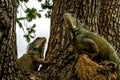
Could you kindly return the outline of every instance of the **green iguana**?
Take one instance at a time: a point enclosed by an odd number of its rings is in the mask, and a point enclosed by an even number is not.
[[[81,24],[79,20],[77,20],[75,16],[69,13],[64,13],[64,16],[63,17],[68,27],[68,28],[71,32],[73,36],[73,41],[74,39],[73,44],[73,46],[77,48],[77,50],[80,50],[85,51],[91,53],[89,52],[94,53],[96,53],[94,57],[99,55],[101,59],[103,59],[111,61],[116,63],[117,67],[116,71],[118,75],[118,80],[120,80],[120,60],[117,54],[116,53],[115,49],[108,43],[105,39],[98,35],[85,29],[82,24]]]
[[[29,44],[27,53],[25,54],[20,58],[19,58],[17,62],[18,62],[18,64],[20,67],[21,68],[24,70],[26,70],[31,71],[29,70],[33,71],[37,71],[39,67],[40,64],[48,64],[48,61],[45,61],[43,60],[44,56],[43,57],[44,53],[44,49],[46,40],[47,39],[43,37],[40,37],[36,38],[33,42]]]
[[[37,37],[35,40],[28,45],[28,51],[27,49],[28,54],[30,52],[37,51],[35,52],[40,52],[40,56],[39,56],[42,60],[44,57],[43,53],[44,55],[44,49],[46,41],[46,38],[44,37]]]

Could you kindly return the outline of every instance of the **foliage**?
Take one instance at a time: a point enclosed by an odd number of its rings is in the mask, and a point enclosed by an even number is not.
[[[27,42],[30,42],[30,39],[33,38],[34,38],[35,32],[35,29],[34,29],[36,26],[36,24],[33,24],[31,27],[27,28],[28,34],[25,34],[24,37],[26,38]],[[33,33],[34,35],[32,35]]]
[[[51,15],[52,3],[50,3],[50,0],[46,0],[44,4],[41,4],[42,9],[45,9],[43,10],[48,9],[47,13],[45,14],[46,18],[50,18]]]
[[[24,30],[24,26],[26,26],[26,25],[23,25],[22,22],[23,21],[27,20],[25,21],[30,22],[31,22],[37,18],[41,18],[42,16],[41,17],[41,12],[46,11],[44,10],[48,11],[45,13],[45,17],[48,18],[50,18],[51,14],[52,5],[52,1],[51,0],[47,0],[43,1],[45,0],[41,1],[43,0],[38,0],[38,1],[40,4],[42,9],[40,10],[35,9],[37,8],[30,8],[25,5],[31,0],[20,0],[19,5],[24,4],[26,7],[26,9],[23,9],[23,10],[26,15],[27,16],[17,18],[17,22],[20,28],[22,28],[23,32]],[[31,34],[35,34],[35,29],[36,25],[34,23],[33,25],[29,27],[27,26],[26,31],[28,32],[26,33],[25,34],[24,36],[27,42],[30,42],[31,38],[34,38],[36,36]],[[44,2],[44,3],[41,2],[45,1]]]
[[[36,17],[37,17],[41,18],[41,14],[37,13],[37,10],[34,8],[29,9],[31,8],[27,8],[25,11],[26,15],[27,13],[26,18],[29,22],[33,20],[31,19],[36,19]]]
[[[22,2],[26,2],[26,3],[30,1],[28,0],[19,0]]]

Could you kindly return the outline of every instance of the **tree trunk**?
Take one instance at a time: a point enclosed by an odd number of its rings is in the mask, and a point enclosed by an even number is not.
[[[17,11],[18,1],[16,0],[0,0],[0,80],[16,80],[18,76],[18,70],[16,65],[17,55],[16,39],[16,34],[15,32],[16,28],[15,30],[16,26],[16,17]]]
[[[119,35],[120,29],[119,25],[120,19],[120,9],[119,5],[120,1],[118,0],[111,0],[113,1],[105,0],[107,1],[101,0],[53,0],[53,7],[51,21],[51,28],[49,44],[46,56],[46,60],[51,61],[51,64],[47,65],[43,65],[42,69],[41,70],[41,75],[42,80],[80,80],[109,80],[115,80],[116,76],[115,71],[111,71],[111,68],[108,66],[100,65],[96,62],[92,60],[85,54],[81,54],[81,52],[77,53],[72,45],[71,36],[69,36],[69,31],[63,19],[63,16],[64,12],[70,12],[74,14],[76,14],[77,18],[81,20],[81,21],[90,27],[88,28],[92,31],[97,32],[102,35],[115,47],[118,52],[120,51],[119,47],[120,45],[119,41],[120,39],[120,33]],[[0,80],[19,80],[20,75],[19,74],[19,70],[16,61],[17,59],[16,44],[15,25],[16,21],[17,5],[17,1],[15,0],[1,0],[0,3]]]
[[[70,12],[76,15],[78,19],[85,24],[88,25],[90,30],[98,33],[104,36],[109,42],[114,43],[118,43],[116,44],[112,44],[115,45],[117,50],[119,50],[120,43],[115,41],[117,39],[120,37],[120,35],[115,35],[118,34],[119,34],[120,27],[118,26],[120,16],[119,14],[120,10],[118,6],[118,1],[120,0],[115,0],[111,1],[107,0],[108,1],[100,0],[57,0],[53,0],[53,6],[51,20],[50,36],[48,48],[46,55],[46,60],[49,60],[54,63],[49,65],[50,66],[43,66],[42,68],[42,72],[40,72],[46,76],[42,79],[59,80],[79,80],[77,79],[84,80],[107,80],[111,80],[116,79],[116,76],[114,72],[110,72],[110,70],[109,69],[107,74],[96,72],[98,69],[99,66],[101,72],[101,70],[105,70],[107,73],[107,69],[103,65],[99,65],[96,63],[90,60],[87,56],[81,55],[79,56],[80,53],[76,53],[73,48],[70,36],[68,36],[69,34],[69,32],[63,19],[63,13],[66,12]],[[108,31],[110,31],[109,30],[114,32],[115,36],[112,39],[107,37],[111,36]],[[110,23],[111,19],[113,21],[111,16],[113,16],[117,19],[113,20],[117,23]],[[108,23],[112,26],[110,26],[105,23]],[[115,11],[112,11],[112,9],[115,9]],[[102,32],[102,31],[106,31],[107,32]],[[108,18],[108,22],[107,20]]]

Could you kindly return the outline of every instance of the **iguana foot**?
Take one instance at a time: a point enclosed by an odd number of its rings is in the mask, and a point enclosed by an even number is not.
[[[117,68],[117,64],[114,62],[110,61],[106,61],[99,64],[103,65],[104,65],[104,66],[109,68],[111,72],[115,71]]]

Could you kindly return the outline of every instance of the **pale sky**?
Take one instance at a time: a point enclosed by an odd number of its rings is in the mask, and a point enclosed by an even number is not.
[[[31,22],[33,23],[27,23],[28,27],[29,26],[35,23],[37,25],[35,31],[36,29],[36,37],[46,37],[47,39],[47,44],[48,42],[49,34],[50,30],[49,32],[50,28],[49,30],[50,26],[50,19],[46,19],[44,15],[45,12],[42,13],[42,18],[34,20],[34,21]],[[16,29],[17,37],[17,45],[18,57],[21,57],[25,52],[26,54],[27,46],[28,44],[23,36],[24,34],[23,30],[19,28],[18,24]],[[40,9],[41,6],[40,3],[37,2],[37,0],[28,0],[30,1],[27,5],[27,6],[32,8],[33,7],[39,9]],[[20,12],[19,11],[18,16],[23,16],[26,15],[22,12]],[[45,48],[46,46],[45,50],[46,52],[47,46],[46,44]],[[19,10],[20,11],[21,11],[20,7]]]

